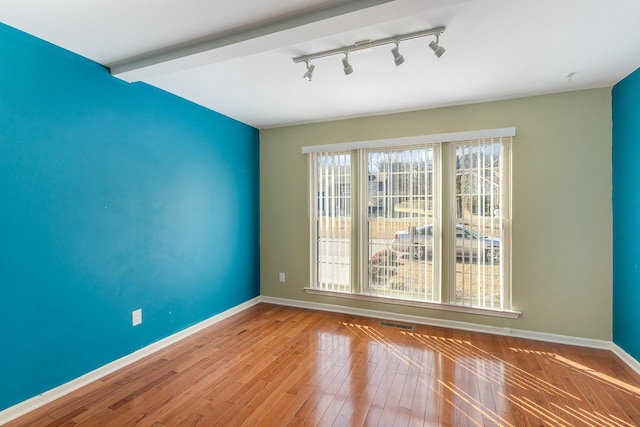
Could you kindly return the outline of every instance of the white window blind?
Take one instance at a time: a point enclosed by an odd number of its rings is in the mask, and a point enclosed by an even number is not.
[[[314,173],[311,180],[313,223],[313,237],[312,252],[314,260],[312,281],[315,288],[324,290],[342,292],[351,292],[351,211],[352,205],[351,182],[351,152],[334,152],[332,153],[314,153],[310,155],[309,160]]]
[[[321,291],[338,292],[376,297],[495,310],[510,310],[510,217],[511,135],[515,134],[515,128],[489,130],[340,144],[303,148],[309,159],[311,246],[311,288]]]
[[[368,182],[366,205],[367,256],[362,263],[368,263],[367,287],[363,290],[371,295],[434,302],[440,302],[439,264],[440,245],[439,184],[438,180],[440,144],[422,144],[405,147],[362,150],[365,174],[360,179]]]
[[[499,309],[506,309],[509,305],[509,290],[506,285],[507,271],[504,261],[506,239],[504,230],[510,226],[506,220],[510,217],[510,205],[508,197],[509,180],[506,165],[509,164],[511,138],[487,138],[451,144],[452,164],[450,168],[450,185],[453,201],[450,220],[455,226],[455,235],[450,233],[450,246],[455,247],[456,258],[455,269],[451,272],[454,276],[451,302],[460,305]]]

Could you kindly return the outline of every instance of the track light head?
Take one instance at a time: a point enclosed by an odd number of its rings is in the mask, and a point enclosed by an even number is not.
[[[403,56],[400,54],[399,49],[399,43],[396,43],[395,47],[391,50],[394,60],[395,65],[397,66],[401,65],[405,61]]]
[[[345,55],[342,59],[344,73],[345,75],[349,75],[352,74],[353,70],[353,69],[349,62],[347,53],[345,53]]]
[[[430,42],[429,46],[438,58],[445,52],[445,48],[439,45],[439,36],[447,29],[443,26],[433,28],[374,40],[365,40],[359,41],[352,45],[322,51],[308,54],[292,58],[294,63],[299,63],[304,62],[306,65],[306,71],[303,76],[305,80],[311,81],[315,66],[310,62],[327,57],[337,55],[342,55],[343,71],[345,75],[349,75],[353,73],[353,69],[349,61],[349,54],[353,52],[360,53],[369,52],[375,47],[392,44],[396,45],[391,50],[396,67],[402,64],[406,61],[399,49],[399,44],[405,41],[430,36],[436,39]]]
[[[436,57],[440,58],[442,55],[446,50],[445,48],[439,45],[439,35],[436,35],[436,40],[429,43],[429,47],[433,50]]]
[[[307,67],[307,71],[305,73],[303,77],[304,79],[310,82],[312,79],[313,72],[315,68],[315,66],[307,61],[306,63]]]

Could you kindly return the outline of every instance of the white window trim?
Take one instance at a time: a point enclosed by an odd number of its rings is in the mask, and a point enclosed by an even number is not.
[[[514,137],[516,133],[515,127],[510,127],[506,128],[500,128],[447,133],[405,137],[397,138],[347,142],[341,143],[319,145],[307,146],[302,147],[302,154],[326,152],[336,152],[372,148],[394,147],[427,143],[434,143],[455,142],[476,139],[480,139],[504,137]]]
[[[302,147],[302,154],[329,152],[338,152],[376,148],[396,147],[428,143],[435,143],[458,142],[470,140],[506,137],[513,137],[517,134],[515,127],[500,128],[468,131],[374,140],[356,141],[340,143],[306,146]],[[347,293],[304,287],[305,293],[319,295],[392,304],[463,313],[515,319],[519,318],[522,313],[516,310],[509,303],[510,309],[496,309],[465,306],[443,302],[437,303],[408,300],[390,297],[379,297],[356,293]],[[511,301],[511,262],[508,262],[504,273],[509,279],[508,297]],[[307,216],[311,217],[314,202],[308,197],[310,204]],[[310,275],[310,283],[314,283],[314,272],[311,268]],[[310,241],[312,257],[315,251],[314,242]],[[506,163],[511,167],[511,151],[509,147],[508,154],[510,161]],[[361,244],[363,239],[359,238],[355,240]],[[510,226],[508,226],[509,234],[510,240]],[[508,170],[509,177],[512,170]],[[311,182],[307,182],[310,189]],[[511,218],[509,213],[508,220]],[[510,188],[506,189],[510,192]]]
[[[519,318],[523,314],[519,311],[508,309],[503,310],[477,307],[473,307],[457,305],[445,303],[435,303],[388,297],[380,297],[354,293],[347,293],[323,290],[308,287],[303,289],[307,294],[334,297],[339,298],[375,302],[380,303],[414,307],[443,311],[481,315],[504,318],[515,319]]]

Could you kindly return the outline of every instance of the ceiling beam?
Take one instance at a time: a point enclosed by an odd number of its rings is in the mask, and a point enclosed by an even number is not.
[[[131,58],[109,65],[112,75],[130,82],[139,81],[187,69],[206,65],[221,61],[271,50],[353,29],[360,18],[356,19],[354,13],[395,1],[393,0],[353,0],[333,6],[256,27],[221,35],[201,39]],[[313,31],[306,31],[305,36],[301,38],[302,31],[294,31],[301,27],[339,17],[347,17],[351,14],[353,19],[343,19],[341,23]]]

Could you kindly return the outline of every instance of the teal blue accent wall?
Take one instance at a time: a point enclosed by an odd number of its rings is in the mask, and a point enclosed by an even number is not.
[[[142,83],[129,84],[114,78],[100,65],[0,23],[0,368],[0,410],[60,385],[134,351],[259,295],[259,165],[258,130]],[[132,328],[131,311],[142,308],[143,324]]]
[[[633,357],[640,362],[640,68],[613,87],[612,95],[613,129],[612,167],[613,197],[613,341]]]

